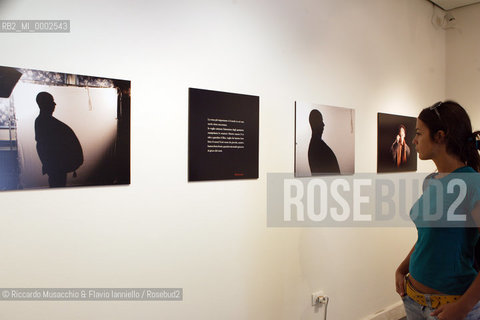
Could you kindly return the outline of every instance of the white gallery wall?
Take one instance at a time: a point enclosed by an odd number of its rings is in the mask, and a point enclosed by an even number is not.
[[[480,29],[480,5],[474,5],[461,8],[451,11],[455,19],[455,23],[454,28],[448,29],[446,33],[447,47],[446,92],[447,98],[455,100],[467,108],[472,121],[474,130],[480,130],[480,62],[480,44],[478,40],[478,32]]]
[[[431,24],[433,6],[425,0],[227,0],[113,1],[5,0],[0,2],[0,19],[71,19],[71,34],[0,34],[2,49],[0,65],[132,80],[132,182],[130,186],[6,192],[0,193],[0,281],[3,287],[51,288],[60,287],[180,287],[184,289],[184,302],[1,302],[0,319],[286,319],[322,319],[322,310],[311,307],[310,294],[321,289],[329,296],[328,319],[360,319],[398,302],[393,279],[394,271],[416,240],[415,228],[314,228],[308,229],[268,228],[266,224],[267,172],[294,172],[294,100],[355,109],[355,172],[376,172],[376,128],[377,112],[416,116],[422,108],[446,97],[446,33]],[[260,141],[259,180],[187,183],[188,87],[260,95]],[[430,163],[419,162],[419,172],[430,172],[434,168]]]

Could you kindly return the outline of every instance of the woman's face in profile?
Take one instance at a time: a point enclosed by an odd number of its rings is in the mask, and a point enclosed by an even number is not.
[[[423,121],[417,118],[416,125],[416,130],[415,137],[412,142],[413,143],[418,154],[420,159],[423,160],[431,159],[435,149],[435,145],[434,141],[430,138],[430,131]]]

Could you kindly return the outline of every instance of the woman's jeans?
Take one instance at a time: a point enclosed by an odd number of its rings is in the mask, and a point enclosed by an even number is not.
[[[416,302],[408,296],[406,295],[402,298],[404,306],[406,312],[407,320],[437,320],[437,318],[430,315],[435,309],[421,305]],[[480,302],[477,303],[464,320],[480,320]],[[430,305],[429,299],[429,295],[425,295],[427,299],[427,303]]]

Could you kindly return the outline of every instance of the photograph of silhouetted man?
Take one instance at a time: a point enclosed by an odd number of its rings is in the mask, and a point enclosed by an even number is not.
[[[407,161],[410,155],[410,149],[406,142],[406,128],[402,123],[399,127],[399,130],[395,140],[391,146],[390,150],[392,154],[393,160],[396,166],[399,167],[403,164],[407,163]]]
[[[310,168],[312,175],[327,174],[340,174],[339,164],[335,155],[331,148],[326,144],[322,137],[324,130],[325,124],[323,121],[323,117],[320,111],[315,109],[310,112],[309,120],[312,132],[312,136],[310,142],[308,152],[308,159]]]
[[[46,92],[41,92],[36,96],[36,101],[40,109],[39,115],[35,121],[35,136],[37,152],[42,164],[42,175],[48,174],[49,187],[66,187],[67,173],[74,172],[74,178],[76,175],[76,171],[83,163],[83,153],[81,145],[77,137],[73,131],[69,126],[52,116],[55,109],[56,104],[52,95]]]

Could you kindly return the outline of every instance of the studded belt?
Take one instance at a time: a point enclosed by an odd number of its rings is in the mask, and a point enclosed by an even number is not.
[[[442,305],[454,302],[460,299],[461,295],[455,295],[433,294],[425,294],[420,292],[415,289],[408,278],[407,274],[405,281],[406,292],[409,297],[419,304],[423,306],[430,307],[435,309]],[[429,299],[430,305],[428,302]]]

